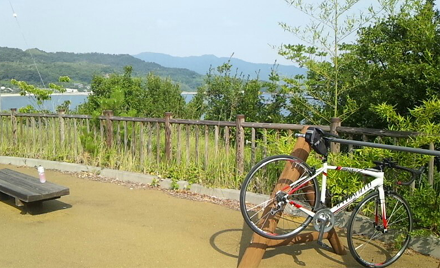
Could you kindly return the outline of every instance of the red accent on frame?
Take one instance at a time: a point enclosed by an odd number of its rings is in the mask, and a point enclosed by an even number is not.
[[[293,205],[297,208],[300,209],[298,208],[302,208],[302,206],[298,204],[293,201],[288,202],[292,205]]]
[[[290,189],[290,185],[285,186],[282,190],[281,188],[281,191],[284,191],[288,189],[289,187]]]
[[[385,230],[386,229],[388,228],[388,221],[385,216],[385,211],[383,211],[382,214],[382,218]]]
[[[299,189],[301,188],[309,182],[306,182],[302,184],[295,188],[288,192],[290,193],[288,193],[289,195],[295,192]]]

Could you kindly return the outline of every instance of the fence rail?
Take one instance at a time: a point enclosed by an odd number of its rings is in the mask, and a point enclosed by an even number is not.
[[[16,109],[11,109],[11,113],[0,113],[0,150],[5,153],[11,152],[24,157],[42,157],[70,162],[89,163],[92,155],[100,154],[105,149],[107,155],[93,165],[106,165],[112,168],[127,168],[127,162],[130,168],[144,172],[150,172],[160,167],[171,169],[169,165],[202,166],[208,177],[211,169],[222,168],[241,177],[258,159],[268,155],[268,148],[282,137],[289,139],[293,133],[301,130],[305,126],[298,124],[282,124],[245,122],[245,115],[238,115],[235,122],[221,121],[174,119],[171,113],[165,113],[164,118],[139,118],[114,116],[112,111],[106,111],[98,118],[87,115],[68,115],[61,111],[56,114],[31,114],[17,113]],[[393,138],[397,141],[418,135],[418,133],[361,128],[343,127],[339,119],[333,119],[331,125],[318,127],[349,139],[366,141],[379,137]],[[332,144],[332,151],[339,151],[340,144]],[[431,162],[430,182],[433,181],[433,166]],[[353,150],[353,145],[348,145],[347,151]],[[190,173],[191,169],[186,169],[185,173]]]

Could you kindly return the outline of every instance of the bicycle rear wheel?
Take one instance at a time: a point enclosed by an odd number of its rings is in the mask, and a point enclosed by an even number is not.
[[[348,246],[354,258],[362,265],[368,267],[385,267],[396,261],[403,253],[408,246],[410,239],[410,233],[412,229],[412,217],[410,209],[407,203],[401,196],[396,193],[390,192],[385,192],[386,216],[387,214],[388,227],[386,231],[384,229],[384,223],[380,207],[378,191],[369,195],[355,208],[349,221],[347,237]]]
[[[264,237],[272,239],[284,239],[295,235],[302,231],[310,222],[312,218],[298,208],[301,206],[309,210],[314,210],[318,203],[318,186],[315,178],[311,179],[313,173],[310,167],[301,159],[287,155],[278,155],[265,158],[253,167],[246,177],[242,185],[240,193],[240,209],[246,223],[253,231]]]

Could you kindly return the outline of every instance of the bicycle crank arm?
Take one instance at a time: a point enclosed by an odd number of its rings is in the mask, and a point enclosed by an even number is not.
[[[326,231],[326,226],[331,222],[330,219],[326,218],[321,223],[319,230],[319,234],[317,242],[319,246],[320,246],[325,249],[330,250],[331,250],[331,247],[326,244],[327,243],[322,242],[323,236]]]

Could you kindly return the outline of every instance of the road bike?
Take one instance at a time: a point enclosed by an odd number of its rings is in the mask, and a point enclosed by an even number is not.
[[[373,161],[377,165],[372,168],[357,168],[328,165],[327,160],[330,143],[332,136],[319,128],[309,127],[305,134],[296,134],[297,137],[303,138],[323,159],[322,166],[316,169],[311,167],[298,157],[287,155],[278,155],[267,157],[255,165],[247,175],[240,190],[240,209],[246,223],[253,231],[262,236],[271,239],[288,239],[300,233],[311,223],[319,233],[318,240],[320,246],[329,247],[322,242],[323,234],[331,230],[335,225],[335,217],[341,213],[349,215],[346,211],[352,210],[346,227],[348,248],[357,262],[366,267],[384,267],[393,263],[401,256],[408,246],[410,241],[413,222],[411,210],[406,200],[391,187],[384,185],[384,169],[396,169],[412,177],[407,181],[397,181],[396,185],[409,185],[423,173],[423,167],[417,170],[401,166],[391,160]],[[338,204],[332,207],[325,206],[328,194],[327,187],[327,177],[330,170],[361,174],[373,180],[367,182],[357,191]],[[318,175],[322,176],[319,190],[318,183]]]

